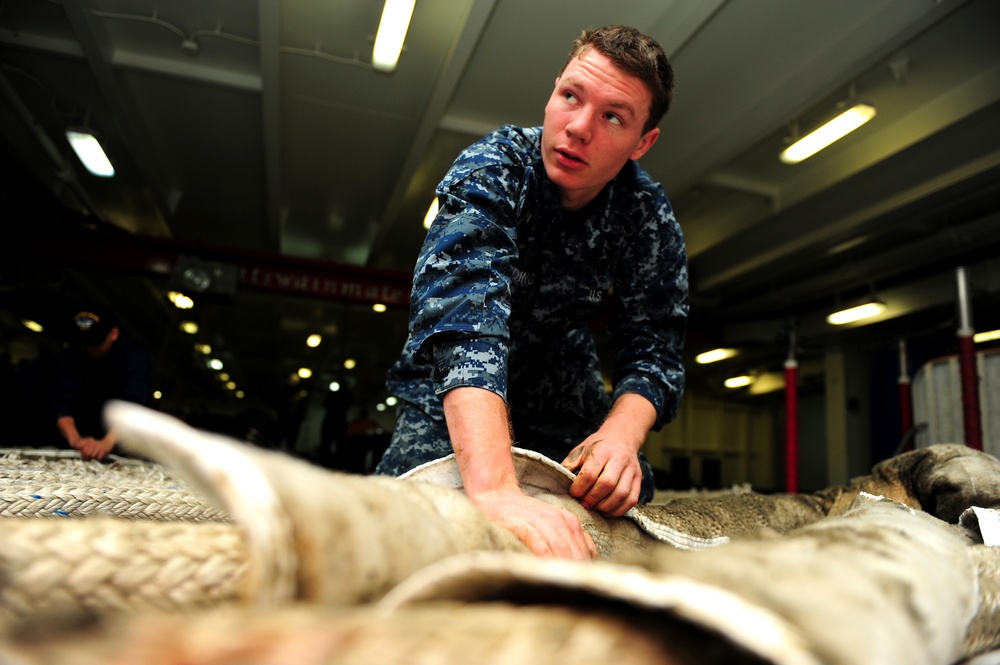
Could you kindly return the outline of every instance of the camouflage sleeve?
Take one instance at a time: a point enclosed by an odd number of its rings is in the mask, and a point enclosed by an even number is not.
[[[464,171],[459,178],[446,178],[438,189],[440,211],[428,234],[415,269],[412,310],[415,314],[411,326],[418,361],[433,364],[432,376],[438,395],[458,386],[475,386],[493,391],[506,400],[510,309],[510,265],[517,252],[512,221],[519,195],[510,164],[485,161],[478,169]]]
[[[681,358],[689,308],[687,261],[683,237],[667,199],[661,197],[649,205],[643,216],[648,220],[641,227],[633,242],[626,250],[618,267],[614,291],[618,306],[611,330],[614,339],[618,340],[614,365],[614,399],[625,393],[636,393],[648,399],[656,408],[657,420],[654,426],[657,430],[676,417],[684,386],[684,366]]]

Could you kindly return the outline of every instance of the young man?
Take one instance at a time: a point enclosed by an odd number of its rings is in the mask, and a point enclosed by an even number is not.
[[[437,189],[440,213],[428,233],[415,269],[409,336],[402,355],[389,374],[389,389],[401,399],[393,442],[376,471],[395,475],[454,451],[467,495],[493,520],[511,530],[536,554],[580,558],[596,556],[595,546],[572,514],[522,494],[517,484],[510,449],[512,444],[540,451],[578,472],[570,492],[587,508],[617,517],[653,494],[652,474],[639,451],[648,433],[675,417],[683,387],[682,347],[688,309],[686,256],[681,232],[664,192],[636,163],[659,138],[658,123],[669,107],[674,73],[658,43],[633,29],[614,26],[586,32],[576,41],[547,104],[543,128],[503,127],[463,152]],[[609,329],[615,342],[612,397],[606,393],[589,325],[610,297],[615,312]]]

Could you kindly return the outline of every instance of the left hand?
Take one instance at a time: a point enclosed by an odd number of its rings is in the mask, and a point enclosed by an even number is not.
[[[578,473],[570,488],[570,494],[579,500],[584,508],[597,511],[612,517],[620,517],[637,504],[641,486],[642,472],[634,446],[624,442],[619,438],[605,433],[601,429],[573,449],[562,462],[563,466]]]
[[[107,437],[100,439],[86,437],[80,440],[79,445],[74,446],[79,450],[84,461],[95,460],[100,461],[110,453],[115,444],[114,440]]]

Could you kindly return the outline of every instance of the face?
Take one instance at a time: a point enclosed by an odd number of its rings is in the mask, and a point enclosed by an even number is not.
[[[548,176],[558,187],[563,207],[572,210],[579,209],[594,199],[630,159],[639,159],[655,142],[659,134],[658,127],[643,133],[652,95],[641,81],[615,67],[608,57],[593,49],[586,48],[581,56],[574,58],[556,80],[553,92],[546,106],[542,140],[542,158]]]

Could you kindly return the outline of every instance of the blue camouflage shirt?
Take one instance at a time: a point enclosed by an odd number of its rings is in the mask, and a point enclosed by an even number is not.
[[[429,230],[415,266],[409,333],[401,358],[389,372],[388,387],[395,396],[419,406],[435,419],[443,419],[442,394],[460,385],[490,389],[507,401],[516,435],[522,421],[544,435],[562,436],[567,432],[593,433],[603,421],[612,401],[605,388],[595,344],[589,324],[610,309],[609,331],[614,344],[612,380],[613,397],[634,392],[648,399],[657,409],[656,429],[676,417],[685,377],[681,356],[688,311],[687,260],[682,234],[664,191],[634,162],[629,162],[596,200],[578,212],[561,208],[557,189],[546,175],[540,152],[541,128],[503,127],[463,151],[437,189],[440,212]]]

